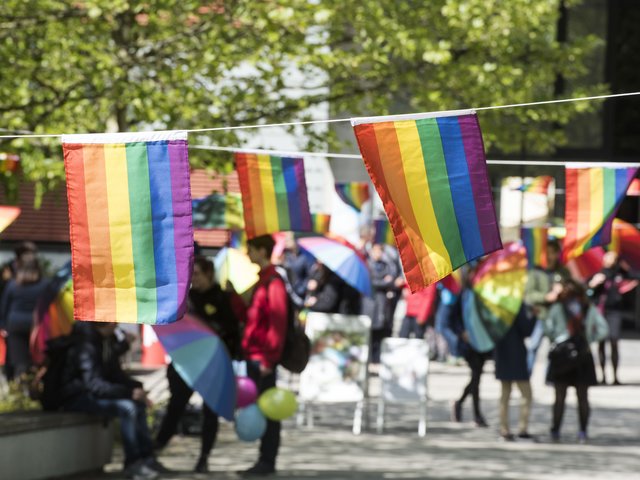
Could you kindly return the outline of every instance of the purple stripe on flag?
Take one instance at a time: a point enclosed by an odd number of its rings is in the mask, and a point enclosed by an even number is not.
[[[489,181],[483,142],[477,116],[473,114],[460,116],[458,118],[464,145],[464,149],[468,167],[479,226],[480,234],[485,254],[502,248],[498,224],[496,219],[492,193]]]
[[[187,142],[183,140],[169,142],[168,149],[169,151],[174,221],[174,239],[176,254],[176,262],[178,289],[178,309],[176,318],[180,319],[186,312],[187,306],[187,296],[190,285],[191,274],[193,269],[193,252],[194,240],[192,222],[192,204],[190,186],[190,174],[187,147]]]

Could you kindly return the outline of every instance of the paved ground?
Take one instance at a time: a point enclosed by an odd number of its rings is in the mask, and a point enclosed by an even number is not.
[[[417,436],[417,414],[414,406],[394,406],[390,408],[386,431],[381,436],[370,430],[356,437],[350,432],[353,408],[345,406],[328,406],[318,409],[314,428],[297,428],[291,420],[284,427],[277,479],[392,479],[411,478],[455,479],[640,479],[640,340],[623,340],[621,346],[622,365],[620,375],[623,386],[599,386],[589,390],[593,410],[588,445],[576,444],[577,422],[574,392],[569,393],[561,444],[549,442],[548,431],[553,391],[543,383],[544,355],[543,350],[532,381],[535,401],[530,430],[540,440],[536,443],[505,443],[499,440],[496,427],[499,384],[494,378],[491,363],[486,367],[481,386],[482,406],[491,428],[477,429],[470,423],[456,424],[449,422],[449,401],[459,395],[468,378],[467,368],[432,363],[430,378],[429,424],[426,438]],[[192,474],[200,443],[197,437],[175,437],[159,459],[176,472],[162,477],[169,479],[237,478],[234,471],[250,466],[255,459],[258,444],[245,444],[237,440],[231,424],[223,422],[218,443],[210,459],[211,474]],[[120,479],[121,448],[116,446],[113,462],[100,479]],[[148,385],[155,386],[156,395],[162,391],[161,375],[146,375]],[[517,417],[518,394],[514,391],[512,421],[514,425]],[[466,419],[471,418],[470,398],[465,406]]]

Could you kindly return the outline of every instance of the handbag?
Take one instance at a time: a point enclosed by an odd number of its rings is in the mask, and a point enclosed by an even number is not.
[[[551,345],[548,356],[549,362],[549,379],[553,379],[565,375],[569,374],[577,370],[584,361],[589,352],[586,338],[582,335],[575,335],[565,340]]]

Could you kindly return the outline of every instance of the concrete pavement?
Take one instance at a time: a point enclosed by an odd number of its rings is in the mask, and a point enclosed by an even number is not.
[[[418,410],[411,405],[389,405],[385,434],[374,434],[375,403],[370,410],[371,429],[356,437],[350,431],[353,408],[345,405],[316,407],[315,428],[297,428],[292,420],[285,423],[276,479],[380,479],[403,478],[464,479],[640,479],[640,340],[622,340],[621,345],[621,386],[598,386],[590,390],[592,413],[589,431],[590,439],[586,446],[576,443],[577,423],[575,392],[569,390],[561,443],[551,443],[548,434],[554,389],[544,384],[545,348],[541,350],[532,381],[534,397],[530,432],[538,437],[538,443],[505,443],[497,438],[499,386],[493,375],[493,363],[487,364],[481,385],[482,408],[491,427],[484,429],[475,428],[469,421],[458,424],[449,422],[449,402],[460,394],[468,379],[468,368],[432,363],[429,383],[430,397],[427,436],[421,439],[417,434]],[[175,472],[161,477],[171,479],[238,478],[234,472],[250,466],[256,458],[258,445],[238,442],[231,423],[222,422],[218,442],[209,462],[211,472],[205,475],[191,473],[199,451],[199,438],[176,436],[158,459]],[[113,461],[99,478],[121,479],[121,448],[117,445]],[[512,397],[511,420],[515,431],[518,411],[519,394],[515,388]],[[471,420],[471,398],[464,409],[464,420]],[[157,393],[163,390],[156,374],[152,379]]]

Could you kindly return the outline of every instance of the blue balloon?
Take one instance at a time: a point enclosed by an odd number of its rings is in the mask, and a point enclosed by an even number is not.
[[[246,442],[252,442],[261,438],[266,431],[267,421],[265,417],[255,403],[237,411],[235,422],[235,429],[239,439]]]

